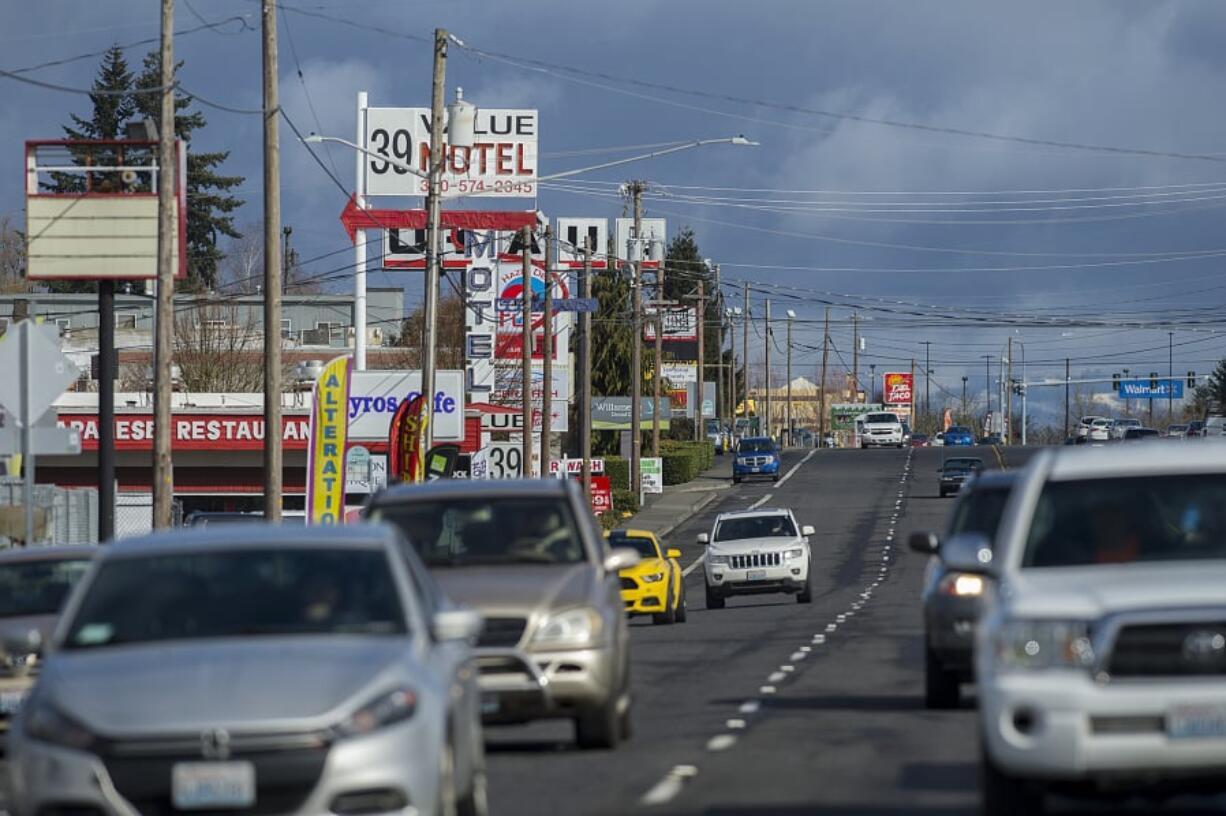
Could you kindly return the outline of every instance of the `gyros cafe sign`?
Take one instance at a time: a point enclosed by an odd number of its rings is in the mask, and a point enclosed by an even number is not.
[[[458,147],[445,144],[445,164],[442,179],[443,195],[501,197],[535,197],[537,193],[538,160],[538,110],[478,108],[474,125],[474,142],[471,147]],[[427,180],[395,166],[388,159],[411,165],[423,173],[428,172],[430,152],[430,108],[366,108],[365,167],[366,194],[373,196],[424,196],[427,192]]]

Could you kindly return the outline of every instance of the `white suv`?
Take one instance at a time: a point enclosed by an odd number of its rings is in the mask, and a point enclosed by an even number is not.
[[[1042,813],[1045,790],[1087,795],[1122,791],[1168,793],[1226,786],[1226,444],[1208,444],[1190,449],[1143,443],[1088,451],[1053,450],[1041,454],[1018,476],[993,550],[982,536],[964,535],[944,543],[941,556],[949,568],[993,577],[988,609],[980,623],[975,650],[982,741],[981,780],[985,815]]]
[[[774,593],[796,593],[798,603],[811,603],[812,589],[810,578],[811,556],[809,541],[815,530],[809,524],[799,528],[790,509],[762,509],[725,513],[716,517],[711,534],[702,533],[697,536],[698,544],[708,545],[703,560],[706,583],[706,605],[708,609],[723,609],[728,597],[734,595]]]
[[[861,448],[867,448],[871,446],[894,446],[900,448],[904,447],[905,439],[904,426],[897,414],[881,412],[864,414],[862,426]]]

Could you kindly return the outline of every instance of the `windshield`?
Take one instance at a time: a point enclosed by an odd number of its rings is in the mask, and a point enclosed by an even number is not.
[[[982,460],[970,458],[955,458],[944,461],[943,469],[947,471],[972,470],[982,468]]]
[[[770,515],[738,517],[725,519],[719,522],[715,529],[714,541],[728,541],[746,539],[772,537],[796,537],[795,527],[790,517],[782,514],[772,514]]]
[[[1156,476],[1052,482],[1045,486],[1036,505],[1024,552],[1023,567],[1053,567],[1157,561],[1173,561],[1226,558],[1226,474],[1178,476]]]
[[[968,433],[968,429],[964,427],[960,426],[951,426],[945,433],[946,435],[953,434],[964,434]]]
[[[897,424],[899,421],[897,415],[886,413],[875,413],[866,415],[865,422],[870,424],[875,423],[884,423]]]
[[[737,453],[765,453],[774,452],[775,449],[773,441],[766,439],[745,439],[738,443]]]
[[[949,530],[950,537],[964,533],[981,533],[987,536],[990,542],[995,538],[1009,495],[1009,488],[974,489],[962,497],[957,506]]]
[[[52,615],[58,612],[70,591],[89,568],[91,562],[85,558],[81,559],[38,561],[0,565],[0,617]]]
[[[659,555],[652,540],[644,536],[628,535],[623,531],[613,531],[609,536],[608,541],[611,548],[629,548],[635,550],[643,558],[658,558]]]
[[[63,649],[79,649],[148,642],[276,635],[399,635],[407,631],[404,613],[387,557],[381,550],[315,549],[253,549],[179,553],[117,558],[103,564],[88,589],[69,628]]]
[[[428,566],[451,566],[529,564],[572,564],[586,561],[586,553],[568,503],[563,498],[512,497],[444,498],[377,505],[371,514],[372,519],[390,522],[401,530]]]

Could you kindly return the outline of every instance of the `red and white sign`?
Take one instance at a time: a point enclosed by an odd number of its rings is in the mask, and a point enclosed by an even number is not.
[[[910,405],[913,401],[913,375],[908,372],[888,372],[883,375],[883,404],[888,405]]]
[[[693,342],[698,340],[698,323],[696,307],[676,306],[670,306],[662,308],[648,307],[645,311],[648,317],[644,324],[644,341],[654,342],[656,321],[652,318],[659,312],[662,329],[662,342]]]
[[[590,497],[593,513],[598,516],[604,513],[613,511],[613,503],[610,476],[591,476],[591,493]]]
[[[475,141],[471,147],[457,147],[444,144],[445,158],[441,187],[444,196],[535,197],[537,193],[539,120],[537,110],[478,108],[474,124]],[[423,174],[427,173],[431,148],[430,108],[373,108],[366,108],[366,155],[364,165],[367,195],[420,196],[427,193],[427,180],[391,164],[388,159],[415,167]]]
[[[261,450],[264,446],[265,421],[260,415],[174,414],[171,425],[171,450]],[[117,414],[115,418],[115,446],[117,450],[152,450],[155,424],[152,414]],[[97,414],[59,414],[59,426],[73,428],[81,432],[81,450],[98,450],[99,425]],[[309,438],[309,416],[305,415],[282,416],[282,438],[284,449],[306,450]]]
[[[582,473],[582,459],[573,459],[569,458],[564,460],[566,467],[566,473],[569,475],[577,475]],[[597,458],[590,459],[591,467],[591,473],[596,474],[600,474],[604,473],[604,463],[603,459]],[[556,475],[559,471],[561,467],[561,463],[557,460],[550,460],[550,473]]]

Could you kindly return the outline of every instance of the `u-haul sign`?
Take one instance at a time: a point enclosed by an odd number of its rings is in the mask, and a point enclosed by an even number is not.
[[[539,113],[533,109],[479,109],[476,116],[474,144],[470,147],[443,146],[446,152],[442,186],[443,195],[502,197],[535,197],[537,193]],[[367,108],[365,149],[375,155],[367,154],[364,164],[367,196],[424,196],[427,192],[427,180],[391,164],[390,159],[413,166],[423,173],[428,173],[430,150],[430,110],[426,108]]]

